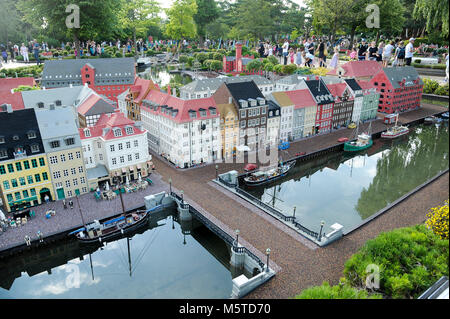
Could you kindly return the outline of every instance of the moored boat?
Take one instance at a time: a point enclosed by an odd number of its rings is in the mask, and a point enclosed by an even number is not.
[[[449,118],[449,112],[448,111],[441,114],[441,116],[442,118],[448,120]]]
[[[373,144],[373,141],[371,135],[371,122],[369,125],[368,132],[357,135],[359,124],[356,129],[356,133],[357,137],[356,140],[349,141],[344,143],[344,151],[349,152],[356,152],[370,148]]]
[[[398,113],[397,115],[395,125],[387,130],[387,131],[381,133],[381,137],[383,138],[392,139],[405,135],[409,133],[409,128],[405,126],[400,125],[397,125],[398,119]]]
[[[265,170],[260,170],[256,172],[251,173],[246,177],[244,179],[245,184],[249,186],[254,186],[261,185],[266,183],[271,182],[286,175],[291,168],[295,166],[296,160],[286,163],[281,163],[276,167],[269,168]]]

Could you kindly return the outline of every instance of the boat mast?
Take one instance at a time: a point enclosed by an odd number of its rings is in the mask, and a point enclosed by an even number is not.
[[[91,253],[89,253],[90,261],[91,272],[92,276],[92,280],[94,281],[94,277],[93,266],[91,255]]]
[[[79,209],[79,211],[82,221],[84,227],[86,228],[86,224],[83,217],[79,201],[78,195],[76,195],[77,204]]]
[[[131,255],[130,248],[130,239],[131,238],[127,237],[127,241],[128,255],[129,270],[129,274],[131,278],[132,272]]]

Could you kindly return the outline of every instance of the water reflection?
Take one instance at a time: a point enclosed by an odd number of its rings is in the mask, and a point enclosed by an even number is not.
[[[307,162],[297,164],[287,176],[273,183],[258,187],[242,187],[264,202],[281,210],[288,215],[293,215],[295,205],[295,217],[303,225],[315,231],[319,231],[321,219],[325,221],[328,226],[336,222],[344,225],[344,230],[348,230],[440,172],[448,168],[449,136],[447,123],[438,127],[432,126],[418,126],[412,129],[409,135],[394,141],[375,140],[374,146],[365,152],[354,155],[341,152],[326,155]]]
[[[195,220],[185,223],[179,223],[176,212],[170,210],[151,217],[148,226],[141,228],[130,238],[125,238],[108,243],[104,246],[97,244],[90,246],[80,244],[75,240],[68,240],[1,261],[0,287],[0,298],[227,298],[231,296],[232,283],[231,279],[240,273],[235,274],[230,272],[230,248],[220,239],[199,222]]]
[[[190,77],[186,75],[182,75],[179,73],[170,73],[168,67],[163,65],[158,65],[145,68],[138,68],[137,70],[138,76],[145,79],[149,79],[158,84],[161,88],[166,85],[170,83],[174,83],[178,84],[185,85],[193,81]]]

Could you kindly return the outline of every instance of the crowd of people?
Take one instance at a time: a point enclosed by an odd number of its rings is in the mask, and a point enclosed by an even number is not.
[[[48,52],[49,48],[46,42],[40,43],[35,39],[26,43],[21,43],[21,45],[15,44],[8,42],[7,45],[0,44],[0,50],[3,61],[5,64],[12,61],[16,60],[19,55],[23,57],[23,62],[30,63],[29,57],[32,53],[37,63],[38,64],[42,64],[40,60],[39,55],[41,51]]]

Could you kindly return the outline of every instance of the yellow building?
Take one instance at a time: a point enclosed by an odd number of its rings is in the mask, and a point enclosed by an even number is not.
[[[9,212],[18,210],[40,204],[45,201],[45,197],[48,196],[50,200],[54,200],[55,196],[47,161],[45,154],[40,154],[35,156],[27,156],[7,161],[0,162],[0,192],[5,209]]]
[[[233,103],[229,104],[217,104],[220,116],[220,120],[222,143],[222,158],[226,159],[232,157],[236,150],[237,145],[238,141],[239,127],[239,123],[237,111]]]

